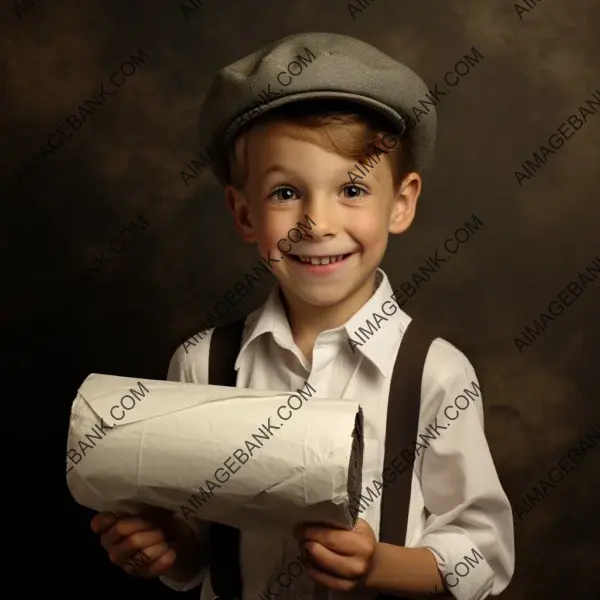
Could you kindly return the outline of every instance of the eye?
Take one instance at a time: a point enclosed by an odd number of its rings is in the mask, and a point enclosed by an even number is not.
[[[343,190],[345,192],[350,192],[350,195],[346,195],[347,198],[359,198],[363,196],[369,192],[361,187],[354,184],[351,184],[344,187]]]
[[[290,187],[285,187],[283,186],[278,188],[269,194],[269,198],[282,202],[286,202],[292,200],[293,195],[297,193]]]

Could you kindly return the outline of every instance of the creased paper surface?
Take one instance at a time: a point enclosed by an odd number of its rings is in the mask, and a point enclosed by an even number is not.
[[[295,523],[311,521],[348,529],[352,527],[360,493],[363,452],[363,414],[357,402],[343,399],[320,399],[310,393],[277,392],[91,374],[81,385],[72,407],[67,446],[67,483],[72,496],[78,503],[95,510],[108,510],[124,513],[137,512],[145,505],[157,506],[178,512],[186,519],[200,518],[262,533],[287,533]]]

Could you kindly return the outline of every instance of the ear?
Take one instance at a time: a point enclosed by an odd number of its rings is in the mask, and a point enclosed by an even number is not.
[[[410,172],[403,180],[399,188],[395,193],[390,217],[389,232],[393,234],[397,234],[405,232],[413,222],[416,212],[416,206],[422,187],[422,181],[420,175],[415,172]]]
[[[226,199],[229,210],[233,214],[236,229],[245,242],[256,242],[254,220],[250,210],[248,199],[243,192],[239,190],[232,185],[228,185],[225,190]]]

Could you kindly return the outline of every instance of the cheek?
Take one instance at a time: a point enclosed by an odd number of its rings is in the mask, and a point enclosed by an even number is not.
[[[286,237],[286,233],[289,229],[288,224],[289,219],[284,219],[283,215],[263,214],[258,216],[256,233],[259,246],[264,250],[276,248],[278,243],[281,239]]]
[[[362,215],[355,223],[352,229],[353,237],[366,248],[378,247],[386,242],[388,233],[387,222],[381,215],[370,214],[372,215]]]

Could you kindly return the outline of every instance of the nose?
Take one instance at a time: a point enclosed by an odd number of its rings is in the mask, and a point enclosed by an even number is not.
[[[331,199],[323,196],[311,196],[305,204],[305,213],[311,220],[314,224],[311,223],[311,230],[307,233],[307,237],[311,238],[315,241],[321,240],[327,237],[333,237],[338,233],[340,225],[340,220],[335,199]]]

